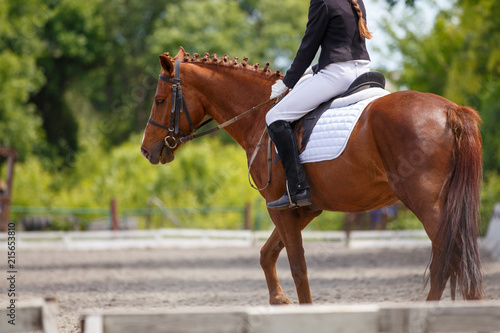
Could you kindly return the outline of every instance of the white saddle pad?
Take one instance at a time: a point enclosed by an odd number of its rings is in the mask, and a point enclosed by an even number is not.
[[[391,93],[381,88],[371,88],[349,96],[340,99],[334,100],[330,107],[321,117],[318,121],[312,132],[309,140],[305,149],[299,156],[301,163],[311,163],[334,159],[341,155],[345,148],[351,133],[366,106],[374,100]]]

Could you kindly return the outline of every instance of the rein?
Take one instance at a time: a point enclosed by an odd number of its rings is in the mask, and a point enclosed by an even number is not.
[[[272,142],[270,137],[268,137],[267,157],[268,173],[268,178],[267,182],[265,186],[261,188],[259,188],[255,185],[252,182],[250,173],[252,165],[261,147],[264,136],[267,131],[267,126],[263,132],[249,161],[248,169],[248,173],[247,175],[249,183],[252,188],[256,190],[261,191],[267,188],[271,182],[272,170]]]
[[[192,140],[196,138],[211,134],[236,122],[256,111],[260,108],[272,102],[278,103],[279,98],[268,100],[249,109],[237,116],[209,130],[196,134],[192,134],[188,135],[179,130],[180,114],[185,113],[192,132],[194,133],[214,119],[210,118],[206,120],[196,128],[193,124],[182,92],[180,74],[180,68],[181,60],[176,60],[174,69],[175,77],[173,78],[160,75],[159,80],[172,83],[172,97],[170,121],[168,127],[158,123],[148,118],[148,123],[170,132],[164,139],[164,143],[168,148],[173,149],[180,143],[184,143]],[[248,173],[249,182],[252,188],[261,191],[265,189],[270,184],[271,180],[272,159],[271,158],[271,138],[268,139],[268,180],[266,185],[262,188],[258,188],[252,184],[250,177],[250,170],[253,163],[262,144],[263,138],[268,128],[265,128],[249,162]],[[175,138],[173,134],[180,134],[182,137]]]

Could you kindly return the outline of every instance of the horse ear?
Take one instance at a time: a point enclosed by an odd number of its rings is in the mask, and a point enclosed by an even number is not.
[[[174,59],[178,59],[180,60],[184,59],[186,53],[183,47],[181,45],[178,52],[178,53],[174,58]]]
[[[174,65],[170,57],[169,57],[164,54],[163,54],[159,56],[160,63],[162,67],[162,69],[168,73],[168,74],[172,74],[174,70]]]

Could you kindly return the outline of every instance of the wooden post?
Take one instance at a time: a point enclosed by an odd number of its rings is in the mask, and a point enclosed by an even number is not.
[[[352,217],[350,213],[345,213],[344,223],[345,239],[345,246],[348,248],[350,244],[350,240],[352,223]]]
[[[117,203],[116,198],[113,198],[111,201],[111,210],[112,226],[112,230],[119,230],[119,223],[117,211]]]
[[[0,156],[7,157],[7,164],[6,179],[5,188],[0,188],[0,231],[6,231],[9,222],[10,210],[10,206],[12,195],[12,188],[14,172],[14,164],[17,157],[17,153],[15,150],[6,148],[0,148]]]
[[[147,207],[147,211],[145,219],[146,229],[151,229],[152,223],[152,211],[153,205],[151,201],[149,200],[148,199]]]
[[[245,208],[244,215],[245,213],[244,220],[244,226],[245,230],[252,230],[251,214],[251,210],[252,206],[250,202],[247,202],[245,206]]]

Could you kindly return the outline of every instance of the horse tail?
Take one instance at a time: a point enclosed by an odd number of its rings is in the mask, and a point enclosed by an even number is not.
[[[479,233],[479,227],[480,219],[479,215],[480,195],[482,176],[482,139],[478,128],[481,121],[477,111],[469,107],[462,107],[454,105],[449,105],[446,110],[448,124],[455,138],[453,153],[454,157],[454,165],[447,184],[448,194],[446,199],[444,213],[436,236],[440,252],[438,256],[439,264],[436,278],[439,285],[445,285],[450,276],[451,282],[452,295],[454,296],[457,279],[459,288],[465,299],[481,299],[483,294],[481,264],[477,240]]]

